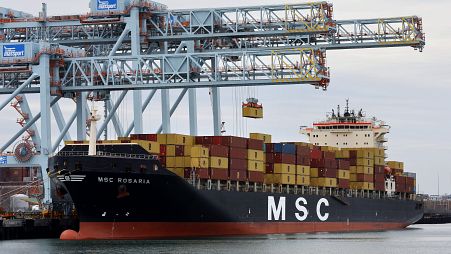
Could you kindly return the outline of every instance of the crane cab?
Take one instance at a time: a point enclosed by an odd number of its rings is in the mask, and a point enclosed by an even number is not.
[[[243,117],[248,118],[258,119],[262,119],[263,117],[263,105],[258,103],[258,99],[254,98],[248,98],[245,103],[242,104],[242,113]]]

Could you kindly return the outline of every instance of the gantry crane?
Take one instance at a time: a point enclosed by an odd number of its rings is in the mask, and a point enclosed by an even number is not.
[[[197,135],[197,88],[207,88],[211,90],[214,127],[214,135],[221,135],[220,87],[310,84],[318,88],[326,89],[330,81],[329,69],[326,64],[326,54],[327,50],[386,47],[412,47],[421,51],[425,44],[421,18],[417,16],[355,20],[333,20],[333,5],[327,2],[177,10],[170,10],[165,5],[147,0],[92,0],[90,4],[91,12],[87,14],[47,17],[45,4],[39,17],[0,7],[0,44],[2,48],[0,64],[0,92],[5,98],[0,107],[0,111],[14,99],[20,98],[20,113],[24,115],[21,129],[0,148],[3,152],[25,132],[33,131],[32,139],[37,154],[28,161],[28,165],[37,165],[42,167],[45,189],[45,200],[49,202],[49,180],[46,176],[47,160],[58,148],[62,140],[71,139],[68,131],[75,121],[77,128],[77,140],[85,140],[87,117],[90,111],[87,105],[88,98],[105,102],[107,113],[97,133],[99,138],[111,121],[117,136],[127,136],[132,132],[143,133],[143,113],[157,92],[161,91],[162,125],[156,132],[171,133],[170,118],[184,97],[188,93],[189,107],[190,135]],[[130,91],[133,98],[133,122],[125,127],[115,112]],[[34,116],[27,105],[27,95],[34,93],[40,96],[40,111]],[[59,101],[76,104],[76,111],[68,118],[63,118]],[[52,144],[51,119],[51,108],[60,132]],[[171,107],[169,96],[170,89],[181,89],[181,93]],[[8,164],[20,164],[14,157],[8,158]],[[151,91],[146,98],[142,98],[142,89]],[[118,93],[118,98],[114,102],[110,97],[110,93]],[[38,132],[35,124],[39,119],[41,124]]]

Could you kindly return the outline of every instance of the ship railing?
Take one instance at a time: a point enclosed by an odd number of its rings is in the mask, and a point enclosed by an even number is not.
[[[157,160],[158,156],[154,155],[140,154],[118,153],[112,153],[108,152],[98,151],[95,156],[104,157],[125,158],[138,159]],[[78,156],[87,156],[89,155],[87,151],[61,151],[56,155],[59,156],[73,157]]]

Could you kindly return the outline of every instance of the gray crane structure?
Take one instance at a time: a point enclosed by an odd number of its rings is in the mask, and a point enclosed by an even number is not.
[[[421,51],[426,43],[421,18],[416,16],[387,18],[344,20],[334,20],[333,15],[333,4],[326,2],[178,10],[170,10],[165,5],[147,0],[92,0],[90,4],[91,12],[83,15],[47,16],[45,3],[38,17],[10,9],[0,8],[0,94],[3,98],[0,105],[0,112],[9,104],[17,110],[21,117],[17,121],[22,127],[17,133],[3,144],[0,149],[4,154],[0,163],[1,167],[27,166],[37,166],[41,168],[44,185],[44,203],[50,203],[50,181],[46,172],[49,157],[53,155],[64,140],[70,140],[69,128],[76,124],[76,140],[86,140],[89,111],[88,100],[103,101],[107,112],[103,123],[98,130],[98,138],[111,123],[117,136],[127,136],[131,133],[142,133],[144,112],[158,90],[161,94],[162,124],[157,133],[171,133],[171,116],[187,94],[189,103],[189,126],[191,135],[197,135],[197,88],[210,88],[213,117],[214,135],[221,135],[220,89],[229,87],[310,84],[317,88],[326,89],[330,80],[329,69],[326,65],[326,54],[327,50],[377,48],[384,47],[411,47]],[[128,93],[133,93],[133,122],[125,127],[116,112]],[[6,155],[6,151],[22,136],[32,144],[33,156],[20,159],[20,149]],[[33,115],[27,100],[27,94],[39,94],[39,111]],[[75,111],[67,119],[63,116],[60,103],[75,103]],[[171,106],[169,94],[170,89],[182,90],[177,99]],[[52,113],[60,133],[51,132]],[[115,90],[119,95],[114,102],[110,95]],[[143,99],[142,90],[150,90],[149,95]],[[40,120],[40,128],[35,124]]]

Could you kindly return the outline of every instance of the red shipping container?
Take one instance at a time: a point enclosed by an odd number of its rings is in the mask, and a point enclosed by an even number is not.
[[[229,168],[235,170],[247,170],[247,166],[248,166],[247,160],[239,159],[229,159]]]
[[[374,190],[379,191],[385,191],[385,182],[375,182],[374,185]]]
[[[385,174],[385,166],[375,165],[374,166],[374,173],[377,174]]]
[[[206,145],[205,147],[209,148],[209,155],[215,157],[229,157],[229,149],[227,146],[217,145]]]
[[[266,153],[265,158],[266,156],[266,162],[269,163],[274,163],[274,154],[272,153]]]
[[[329,168],[318,168],[318,177],[325,177],[332,178],[336,178],[337,174],[337,169]]]
[[[404,176],[395,176],[395,188],[396,192],[405,192],[406,190],[406,177]]]
[[[338,188],[345,189],[349,189],[350,187],[350,180],[346,179],[338,179]]]
[[[279,153],[275,153],[273,154],[274,162],[275,163],[292,164],[296,164],[296,157],[295,155]]]
[[[184,156],[184,150],[185,146],[181,145],[176,145],[175,148],[175,155],[178,156]]]
[[[322,152],[321,150],[313,149],[312,148],[310,155],[311,155],[311,159],[314,160],[318,160],[322,158]]]
[[[337,169],[337,163],[335,159],[327,159],[323,158],[325,159],[312,159],[310,163],[311,167],[318,168],[332,168]]]
[[[368,174],[359,173],[355,174],[356,176],[356,181],[361,182],[372,182],[370,183],[374,182],[374,175]]]
[[[213,138],[213,144],[219,144],[231,147],[247,148],[247,139],[239,137],[229,136],[216,136],[214,137]]]
[[[264,141],[260,140],[252,139],[248,139],[247,141],[248,145],[248,149],[259,150],[264,150]]]
[[[229,172],[229,179],[233,181],[246,181],[247,179],[247,170],[239,170],[231,169]]]
[[[162,144],[160,146],[160,156],[166,156],[166,145]]]
[[[303,146],[297,145],[296,148],[296,154],[299,155],[306,156],[310,156],[310,151],[311,151],[309,147],[307,146]]]
[[[242,148],[230,147],[229,150],[229,158],[234,159],[247,159],[247,153],[248,155],[247,149]]]
[[[385,183],[385,174],[374,174],[374,183]]]
[[[247,177],[249,182],[262,183],[264,182],[265,174],[261,172],[247,171]]]
[[[310,155],[306,156],[302,155],[297,155],[296,162],[297,165],[310,166]]]
[[[347,170],[351,169],[350,168],[350,164],[349,160],[345,159],[337,159],[337,165],[338,169]]]
[[[228,180],[228,173],[229,175],[228,169],[210,168],[210,176],[212,180]]]
[[[211,136],[199,136],[195,137],[195,143],[198,145],[209,145],[213,143],[213,137]]]
[[[322,158],[329,159],[335,159],[335,152],[325,151],[323,151],[322,154]]]
[[[274,164],[272,163],[266,163],[266,173],[269,174],[273,174],[274,172]]]

